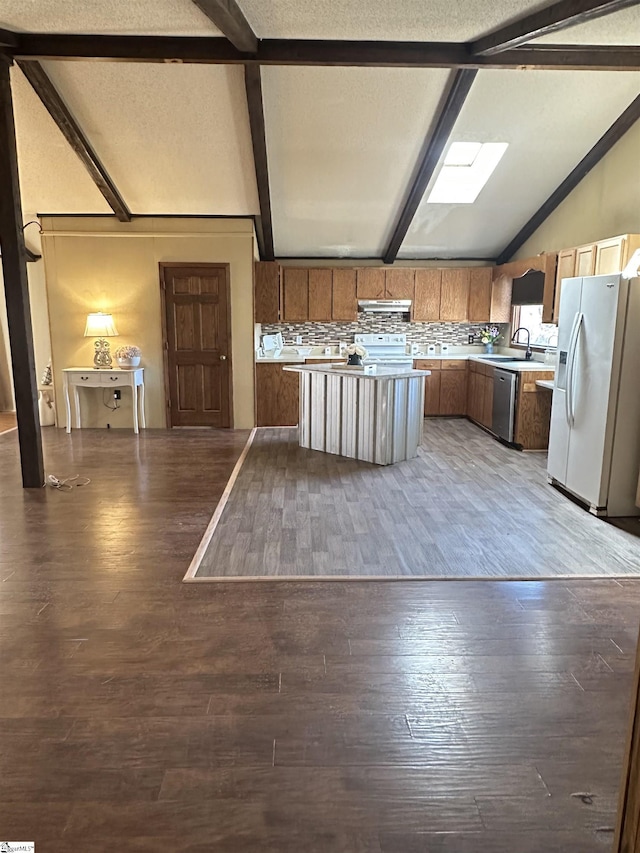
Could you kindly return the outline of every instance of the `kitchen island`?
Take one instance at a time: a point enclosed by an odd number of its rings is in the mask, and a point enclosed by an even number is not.
[[[375,373],[366,373],[361,369],[329,364],[312,365],[290,365],[282,369],[300,374],[299,414],[299,446],[383,465],[391,464],[415,457],[422,439],[425,377],[431,374],[429,370],[399,370],[393,367],[378,366]]]

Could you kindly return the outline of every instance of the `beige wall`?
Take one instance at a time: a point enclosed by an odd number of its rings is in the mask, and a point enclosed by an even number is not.
[[[627,233],[640,233],[640,121],[627,133],[551,215],[521,248],[514,258],[526,258],[544,251],[556,251]]]
[[[63,427],[66,423],[62,391],[62,368],[91,365],[93,357],[93,340],[83,336],[87,312],[100,310],[113,313],[119,336],[111,341],[112,350],[128,342],[140,346],[145,374],[147,426],[152,429],[166,426],[162,340],[161,307],[158,263],[163,262],[229,262],[231,285],[233,400],[234,426],[240,429],[254,426],[253,297],[254,234],[251,220],[236,219],[136,218],[130,223],[120,223],[110,217],[44,217],[42,242],[46,270],[58,422]],[[131,403],[129,393],[124,391],[120,411],[112,412],[103,406],[100,388],[81,391],[83,426],[131,428]]]

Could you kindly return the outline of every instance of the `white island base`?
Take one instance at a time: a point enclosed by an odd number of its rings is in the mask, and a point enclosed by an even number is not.
[[[382,465],[388,465],[415,457],[422,438],[424,411],[425,377],[431,371],[411,370],[400,371],[392,367],[378,367],[376,374],[364,374],[362,370],[341,367],[337,369],[328,364],[314,365],[291,365],[282,369],[300,373],[299,446]]]

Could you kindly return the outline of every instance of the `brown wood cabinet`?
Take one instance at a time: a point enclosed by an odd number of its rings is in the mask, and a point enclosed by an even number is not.
[[[390,299],[414,299],[415,268],[388,268],[385,272],[385,298]]]
[[[431,375],[425,378],[425,416],[465,416],[467,408],[467,360],[453,360],[421,359],[414,362],[416,369],[431,370]]]
[[[280,285],[280,265],[276,262],[256,262],[254,266],[254,322],[263,324],[272,323],[277,323],[279,319]]]
[[[444,322],[468,322],[468,316],[470,271],[468,267],[460,269],[442,269],[441,285],[440,320]]]
[[[548,448],[552,394],[547,390],[536,385],[536,381],[542,379],[553,379],[554,373],[550,371],[523,371],[519,373],[514,432],[514,442],[526,450],[543,450]]]
[[[413,321],[438,321],[440,316],[442,269],[428,269],[415,269],[415,298],[412,315]]]
[[[308,320],[309,307],[308,278],[308,269],[303,268],[283,267],[282,276],[281,321],[286,322],[304,322]]]
[[[348,268],[334,268],[333,273],[332,310],[332,319],[335,321],[346,321],[353,322],[357,320],[356,270]]]
[[[297,373],[285,372],[281,363],[268,363],[266,364],[256,364],[256,416],[257,426],[294,426],[298,424],[299,377]]]
[[[324,322],[331,321],[332,317],[332,283],[333,273],[330,268],[308,269],[308,319],[311,321]]]
[[[553,320],[557,322],[559,315],[559,307],[561,291],[561,285],[562,279],[575,276],[576,260],[576,248],[571,249],[565,250],[558,253],[553,315]]]
[[[358,268],[356,272],[357,290],[357,299],[382,299],[385,295],[385,269],[373,267],[369,268]]]
[[[596,246],[595,245],[583,246],[576,248],[575,269],[575,276],[592,276],[595,272],[595,266]]]
[[[469,361],[469,387],[467,399],[467,414],[469,418],[491,430],[492,422],[493,392],[494,368],[476,361]]]
[[[471,323],[491,321],[492,283],[493,269],[490,267],[471,268],[469,271],[469,288],[468,321]]]

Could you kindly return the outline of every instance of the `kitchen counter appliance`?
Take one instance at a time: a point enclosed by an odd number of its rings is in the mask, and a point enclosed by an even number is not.
[[[363,363],[397,367],[402,370],[408,370],[413,368],[413,359],[406,351],[407,339],[405,334],[355,334],[354,343],[364,347],[368,354]]]
[[[588,506],[592,514],[615,517],[640,515],[635,502],[640,462],[640,394],[637,389],[640,372],[640,278],[629,279],[614,275],[569,278],[562,281],[558,333],[558,362],[553,393],[548,461],[549,482],[562,487]]]
[[[494,371],[494,384],[492,418],[492,432],[500,438],[512,444],[514,436],[515,414],[517,381],[518,373],[497,368]]]

